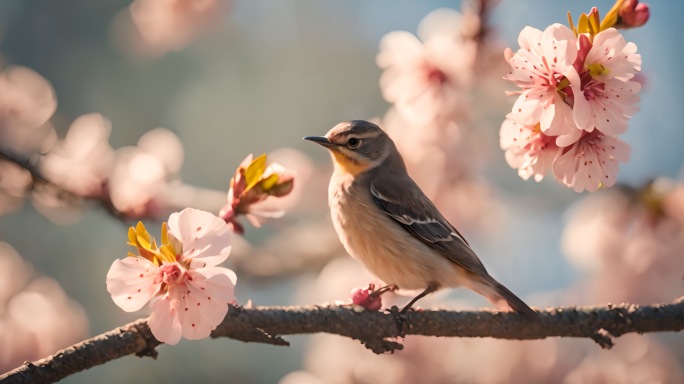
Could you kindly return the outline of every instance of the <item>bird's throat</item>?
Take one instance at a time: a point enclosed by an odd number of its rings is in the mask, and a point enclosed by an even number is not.
[[[333,159],[335,166],[338,170],[355,176],[364,172],[370,168],[370,164],[362,163],[352,159],[339,152],[335,151],[331,151]]]

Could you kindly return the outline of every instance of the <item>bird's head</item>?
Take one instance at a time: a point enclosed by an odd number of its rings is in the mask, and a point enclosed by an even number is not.
[[[357,175],[379,166],[393,154],[399,155],[393,142],[382,129],[375,124],[360,119],[341,123],[332,128],[325,136],[308,136],[303,138],[326,147],[331,152],[335,166],[340,170],[353,175]]]

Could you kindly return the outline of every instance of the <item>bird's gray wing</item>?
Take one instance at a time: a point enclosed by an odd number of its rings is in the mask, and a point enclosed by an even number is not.
[[[470,271],[483,276],[488,274],[484,266],[462,235],[442,216],[434,205],[413,181],[409,179],[409,183],[404,185],[399,189],[382,188],[385,183],[371,183],[371,194],[376,205],[390,217],[398,222],[409,233],[448,259]]]

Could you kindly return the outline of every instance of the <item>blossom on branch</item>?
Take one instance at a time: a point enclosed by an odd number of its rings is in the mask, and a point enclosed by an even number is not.
[[[626,131],[628,121],[638,109],[640,84],[633,79],[641,69],[641,58],[634,43],[627,42],[617,29],[613,28],[616,22],[611,14],[601,23],[597,9],[593,8],[589,14],[582,14],[576,26],[569,16],[570,28],[555,23],[543,31],[528,27],[522,29],[518,41],[521,48],[516,52],[506,48],[505,57],[512,69],[506,78],[521,89],[510,94],[519,94],[511,112],[501,126],[500,143],[510,167],[517,168],[520,176],[526,180],[534,174],[536,181],[540,181],[551,167],[556,179],[576,191],[595,191],[603,186],[611,186],[615,184],[619,163],[629,160],[630,147],[616,137]]]
[[[149,320],[150,329],[157,339],[168,344],[176,344],[182,336],[188,339],[199,339],[207,337],[226,315],[229,303],[234,301],[233,290],[237,279],[234,271],[216,266],[227,259],[231,249],[231,232],[225,222],[211,213],[186,207],[181,213],[173,213],[162,226],[161,245],[157,245],[142,223],[128,229],[129,244],[137,248],[138,254],[129,253],[129,257],[114,261],[107,275],[107,288],[114,302],[126,312],[137,311],[151,300],[155,300]]]
[[[279,218],[285,213],[281,210],[260,209],[258,204],[264,201],[269,197],[283,197],[292,191],[294,184],[294,174],[276,162],[266,166],[267,158],[264,154],[254,159],[251,154],[245,158],[236,171],[234,176],[231,180],[227,198],[227,203],[220,211],[219,216],[225,220],[233,229],[237,233],[244,233],[244,228],[236,219],[238,215],[245,215],[255,227],[260,227],[262,220],[266,218]]]

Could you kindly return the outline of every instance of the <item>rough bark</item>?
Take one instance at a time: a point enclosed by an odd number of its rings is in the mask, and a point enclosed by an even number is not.
[[[376,312],[366,311],[359,307],[339,306],[261,307],[250,308],[231,306],[224,320],[212,334],[212,338],[227,337],[246,342],[257,342],[286,346],[290,344],[279,336],[283,335],[328,333],[356,339],[375,353],[391,352],[402,349],[401,338],[410,335],[449,337],[485,337],[520,340],[542,339],[549,337],[575,337],[592,339],[603,348],[612,348],[614,338],[627,333],[676,332],[684,330],[684,301],[680,299],[671,304],[640,306],[628,304],[591,307],[551,308],[540,312],[543,322],[531,322],[517,313],[502,313],[490,311],[461,311],[435,310],[413,311],[404,316],[393,310]],[[154,338],[145,318],[74,345],[42,360],[30,362],[0,376],[0,383],[45,383],[57,381],[75,373],[127,355],[157,357],[156,347],[161,343]]]

